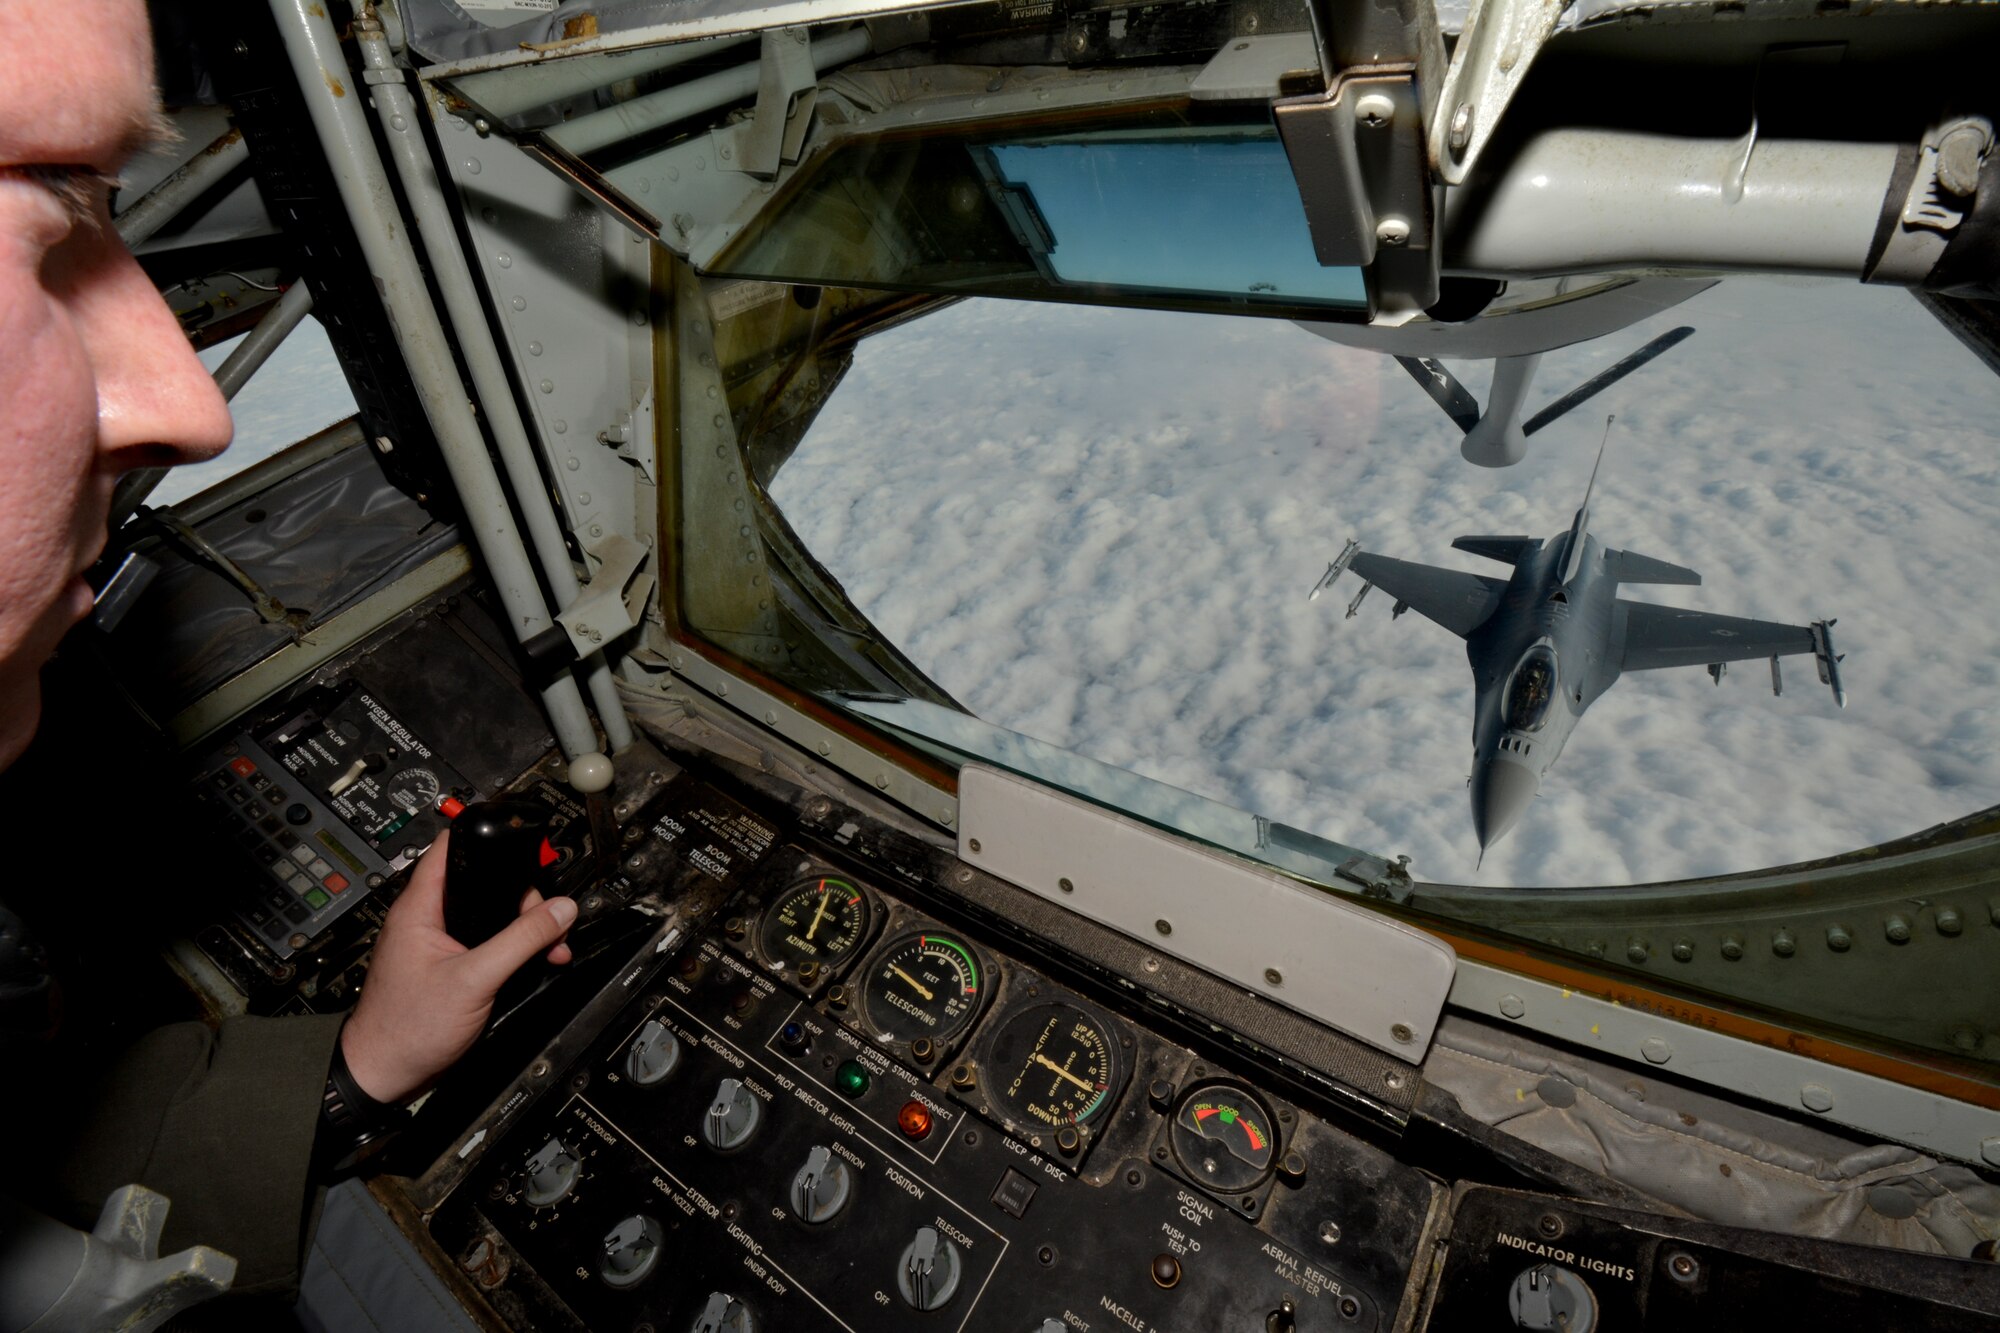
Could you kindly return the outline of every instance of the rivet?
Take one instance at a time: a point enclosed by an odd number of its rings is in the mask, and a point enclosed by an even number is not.
[[[483,221],[490,226],[498,223],[498,216],[497,211],[489,207],[482,210],[481,216]]]
[[[543,353],[543,345],[537,341],[532,341],[527,344],[527,350],[530,355],[540,357]]]
[[[1397,1023],[1391,1026],[1391,1036],[1396,1042],[1408,1044],[1414,1040],[1414,1031],[1410,1026],[1404,1023]],[[1390,1086],[1398,1086],[1393,1081]]]
[[[510,269],[512,265],[513,261],[510,255],[506,253],[501,253],[495,256],[497,265],[503,269]]]
[[[576,496],[576,503],[581,506],[589,506],[592,502],[592,497],[590,493],[586,492],[579,492]]]
[[[1802,1087],[1800,1095],[1802,1105],[1807,1109],[1820,1114],[1830,1112],[1835,1102],[1831,1090],[1821,1085],[1807,1084]]]
[[[1594,957],[1603,957],[1606,952],[1606,946],[1604,942],[1599,940],[1591,940],[1586,947],[1586,952]]]
[[[1724,937],[1720,945],[1720,952],[1723,958],[1729,961],[1735,961],[1740,960],[1744,952],[1744,943],[1740,936],[1732,934]]]
[[[1828,949],[1837,952],[1845,952],[1852,946],[1852,935],[1844,925],[1836,924],[1828,927],[1825,936]]]
[[[1167,920],[1163,918],[1155,921],[1155,928],[1158,933],[1163,936],[1171,935],[1172,931],[1172,924]]]
[[[776,711],[767,709],[764,714],[764,719],[767,725],[775,725],[777,720]]]
[[[1650,1064],[1665,1064],[1671,1059],[1672,1049],[1670,1045],[1665,1039],[1658,1037],[1648,1037],[1641,1042],[1641,1053]]]
[[[877,774],[874,780],[876,786],[880,789],[886,789],[889,785],[889,778],[887,774]]]
[[[1672,946],[1671,952],[1674,959],[1679,962],[1686,963],[1693,960],[1695,947],[1691,940],[1683,939],[1675,942]]]
[[[604,531],[600,524],[592,524],[589,529],[590,535],[594,538],[602,538]],[[728,692],[724,686],[723,693]]]
[[[1888,941],[1895,944],[1906,944],[1911,939],[1911,926],[1909,920],[1901,914],[1892,914],[1884,921],[1884,933]]]
[[[1941,906],[1936,911],[1934,921],[1939,934],[1953,937],[1958,936],[1963,930],[1963,916],[1955,907]]]
[[[482,169],[480,161],[475,158],[469,158],[464,161],[463,166],[466,173],[472,175],[479,175]]]
[[[1071,879],[1064,877],[1059,879],[1058,884],[1060,891],[1067,893],[1074,893],[1074,885]]]
[[[580,460],[574,456],[570,456],[565,461],[565,465],[568,470],[575,471],[580,470]]]
[[[569,428],[566,419],[557,419],[553,424],[554,433],[561,435],[566,434]]]
[[[1637,964],[1646,962],[1650,955],[1649,945],[1643,940],[1635,938],[1629,941],[1626,951],[1626,956],[1630,962]]]
[[[1954,1030],[1953,1041],[1958,1048],[1970,1052],[1976,1052],[1981,1044],[1981,1035],[1977,1029],[1966,1025],[1961,1025]]]
[[[1282,973],[1277,968],[1267,968],[1264,972],[1264,978],[1267,984],[1274,987],[1281,986],[1283,981]]]
[[[401,112],[391,114],[390,123],[393,129],[400,132],[406,129],[408,124],[407,119]]]
[[[552,394],[555,387],[551,379],[544,378],[539,381],[537,386],[540,392],[544,394]]]
[[[715,428],[720,429],[724,428],[727,424],[727,420],[724,414],[716,413],[712,418],[712,424]]]
[[[1796,950],[1796,942],[1794,937],[1788,929],[1781,928],[1773,933],[1771,943],[1772,951],[1776,956],[1786,958],[1792,957]]]
[[[982,850],[980,841],[975,838],[968,840],[967,846],[970,852],[977,854]]]
[[[516,312],[521,312],[525,310],[527,304],[524,298],[518,295],[511,298],[510,303],[510,308]]]
[[[1509,993],[1499,998],[1498,1005],[1499,1011],[1506,1017],[1512,1019],[1519,1019],[1525,1015],[1525,1001],[1517,994]]]

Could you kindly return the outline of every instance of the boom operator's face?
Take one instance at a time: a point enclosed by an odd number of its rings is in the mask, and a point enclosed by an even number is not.
[[[67,629],[89,613],[93,595],[81,575],[103,549],[113,484],[124,471],[209,458],[227,445],[232,430],[226,406],[173,316],[112,227],[107,200],[118,169],[157,136],[160,120],[145,11],[139,0],[80,0],[55,8],[0,0],[0,768],[16,759],[31,737],[40,711],[39,671]]]

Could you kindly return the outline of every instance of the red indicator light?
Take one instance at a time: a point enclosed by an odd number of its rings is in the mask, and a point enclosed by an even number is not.
[[[932,1128],[932,1115],[930,1109],[921,1102],[915,1100],[906,1103],[897,1113],[897,1123],[902,1132],[911,1140],[923,1140]]]
[[[238,777],[247,778],[253,775],[257,770],[255,763],[246,757],[238,757],[230,762],[229,767]]]
[[[464,803],[452,796],[444,796],[440,800],[436,809],[448,819],[455,819],[465,808]]]

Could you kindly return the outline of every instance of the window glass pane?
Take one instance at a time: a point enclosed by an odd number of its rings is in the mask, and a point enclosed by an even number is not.
[[[173,469],[147,500],[155,507],[175,504],[355,413],[355,401],[321,324],[309,317],[301,322],[230,403],[236,433],[229,448],[214,460]],[[201,351],[201,361],[213,372],[242,340],[238,338]]]

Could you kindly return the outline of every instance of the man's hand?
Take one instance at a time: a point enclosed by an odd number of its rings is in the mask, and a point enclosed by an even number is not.
[[[572,898],[544,900],[533,890],[524,895],[517,920],[477,948],[469,950],[445,932],[443,915],[447,832],[428,850],[385,919],[358,1004],[343,1029],[341,1041],[348,1068],[362,1090],[379,1101],[396,1104],[417,1093],[469,1050],[485,1023],[500,987],[522,966],[544,950],[552,963],[567,963],[572,955],[562,939],[578,911]]]

